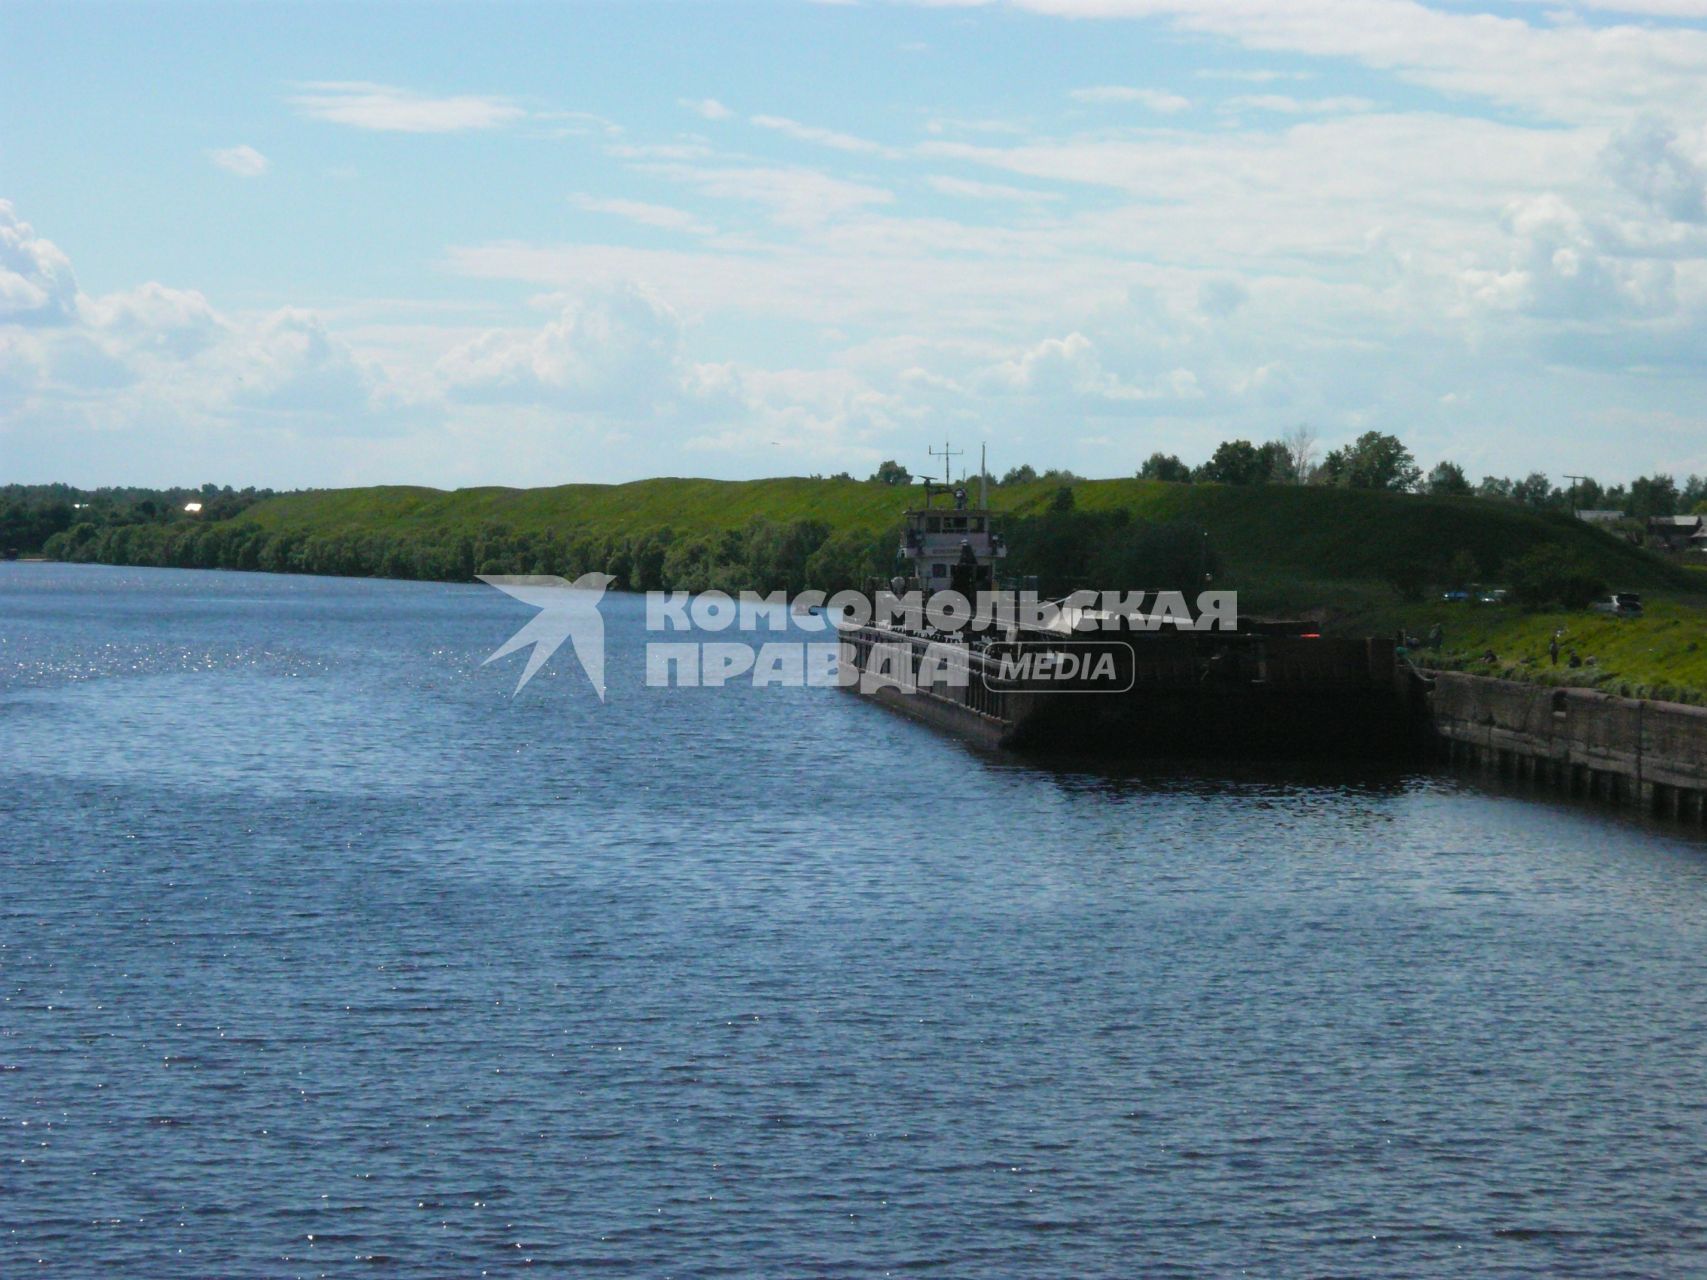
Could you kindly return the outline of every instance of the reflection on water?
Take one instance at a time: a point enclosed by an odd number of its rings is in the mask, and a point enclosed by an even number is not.
[[[1699,1206],[1707,1189],[1707,996],[1697,978],[1707,936],[1707,859],[1695,834],[1426,774],[1187,766],[1106,769],[978,754],[852,696],[829,690],[643,690],[639,601],[607,597],[610,703],[601,707],[564,653],[515,699],[515,659],[479,665],[528,614],[487,588],[29,565],[0,565],[0,1160],[0,1275],[341,1275],[370,1264],[421,1277],[541,1267],[568,1275],[1357,1275],[1682,1275],[1707,1269]]]

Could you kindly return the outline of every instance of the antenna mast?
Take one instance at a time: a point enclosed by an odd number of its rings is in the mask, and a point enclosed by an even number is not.
[[[952,458],[960,456],[965,452],[953,450],[949,447],[949,443],[946,439],[944,449],[940,454],[933,448],[928,448],[927,452],[934,458],[940,457],[944,460],[945,487],[952,487],[951,462]]]

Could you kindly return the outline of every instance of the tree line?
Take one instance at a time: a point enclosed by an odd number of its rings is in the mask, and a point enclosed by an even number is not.
[[[1206,460],[1194,467],[1173,454],[1156,451],[1139,467],[1138,478],[1175,483],[1215,483],[1232,485],[1309,484],[1509,501],[1531,509],[1564,511],[1613,510],[1633,519],[1707,512],[1707,477],[1692,475],[1681,481],[1662,473],[1638,477],[1627,484],[1605,485],[1591,477],[1575,477],[1562,487],[1538,470],[1520,478],[1487,475],[1474,484],[1459,463],[1444,460],[1425,473],[1404,443],[1394,435],[1372,431],[1319,457],[1315,432],[1303,426],[1278,439],[1259,444],[1243,439],[1222,442]],[[1071,484],[1084,478],[1067,469],[1038,470],[1028,464],[984,478],[996,487],[1039,482]],[[912,483],[911,472],[889,459],[870,478],[870,482],[897,485]]]
[[[837,531],[821,520],[782,522],[756,518],[740,528],[686,534],[667,526],[635,533],[517,531],[498,521],[463,534],[318,532],[268,529],[247,521],[140,522],[99,527],[86,521],[49,537],[46,554],[64,561],[164,567],[206,568],[466,582],[481,574],[551,574],[573,579],[593,570],[611,574],[624,590],[784,591],[860,589],[896,573],[901,526]],[[1217,566],[1199,526],[1140,519],[1125,511],[1075,512],[1069,498],[1039,516],[1009,518],[1003,531],[1009,547],[1007,574],[1038,577],[1046,590],[1064,591],[1089,582],[1129,584],[1132,588],[1188,587]]]
[[[63,484],[0,486],[0,552],[22,555],[42,554],[51,539],[80,525],[96,531],[135,526],[159,526],[228,520],[258,502],[276,495],[274,490],[250,487],[241,490],[209,483],[197,488],[108,487],[86,490]],[[200,509],[193,515],[185,511],[187,504],[198,504]]]
[[[1180,483],[1265,484],[1313,484],[1506,501],[1540,511],[1615,510],[1632,519],[1707,512],[1707,477],[1692,475],[1680,483],[1669,474],[1644,475],[1626,484],[1606,486],[1591,477],[1575,477],[1562,487],[1540,471],[1516,478],[1487,475],[1474,485],[1460,464],[1444,459],[1425,474],[1410,451],[1397,436],[1371,431],[1317,459],[1314,432],[1304,427],[1282,438],[1258,446],[1247,440],[1222,442],[1207,461],[1193,468],[1174,455],[1155,452],[1137,472],[1140,478]]]

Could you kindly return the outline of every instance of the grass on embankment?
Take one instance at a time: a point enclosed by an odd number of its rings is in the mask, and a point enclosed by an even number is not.
[[[1352,582],[1379,588],[1420,567],[1444,569],[1455,553],[1468,552],[1490,580],[1509,559],[1544,543],[1563,543],[1577,560],[1619,589],[1684,591],[1703,588],[1681,571],[1611,535],[1566,516],[1530,511],[1512,504],[1321,487],[1189,485],[1133,480],[1094,480],[1072,485],[1078,511],[1125,510],[1136,518],[1202,526],[1225,578],[1263,607],[1334,606]],[[452,491],[399,487],[313,491],[268,499],[236,519],[271,530],[327,534],[472,534],[497,523],[517,532],[631,534],[670,526],[680,536],[743,527],[756,518],[779,522],[821,520],[836,530],[880,530],[897,524],[906,507],[922,503],[922,489],[849,481],[779,478],[736,482],[690,479],[655,479],[614,486],[574,485],[537,489],[484,488]],[[1018,516],[1037,516],[1049,508],[1060,486],[1044,482],[991,489],[991,506]]]
[[[1595,689],[1622,696],[1707,704],[1707,610],[1697,598],[1644,596],[1646,607],[1642,617],[1620,617],[1589,611],[1526,612],[1515,607],[1448,603],[1409,606],[1393,613],[1413,636],[1423,637],[1436,622],[1444,629],[1440,651],[1418,650],[1412,657],[1420,664],[1548,684]],[[1560,631],[1558,665],[1550,661],[1549,639]],[[1568,665],[1573,652],[1583,661],[1580,667]],[[1489,650],[1497,657],[1494,663],[1484,661]]]

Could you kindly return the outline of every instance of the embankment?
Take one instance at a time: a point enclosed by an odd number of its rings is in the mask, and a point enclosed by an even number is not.
[[[1554,688],[1452,672],[1435,672],[1430,702],[1432,722],[1444,755],[1450,760],[1505,776],[1532,780],[1569,792],[1698,822],[1707,821],[1707,708],[1612,696],[1584,689]]]

